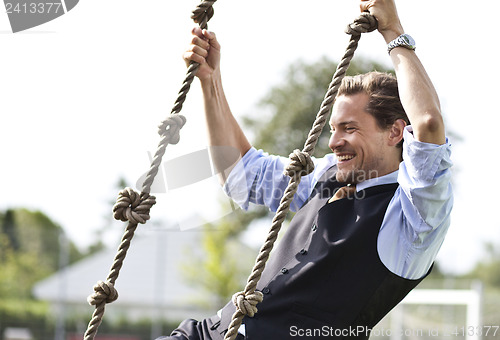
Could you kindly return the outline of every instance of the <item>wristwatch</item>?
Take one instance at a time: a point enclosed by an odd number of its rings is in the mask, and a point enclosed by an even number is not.
[[[397,38],[392,41],[388,44],[388,54],[389,52],[389,55],[393,48],[400,47],[404,47],[411,50],[415,50],[416,48],[415,40],[409,35],[407,34],[402,34]]]

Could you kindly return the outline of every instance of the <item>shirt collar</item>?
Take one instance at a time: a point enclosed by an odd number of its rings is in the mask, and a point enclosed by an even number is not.
[[[356,191],[358,192],[365,189],[378,185],[397,183],[398,174],[398,170],[395,171],[386,175],[366,180],[356,185]]]

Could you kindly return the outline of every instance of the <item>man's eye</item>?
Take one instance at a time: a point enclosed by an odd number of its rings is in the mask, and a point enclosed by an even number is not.
[[[348,127],[345,129],[347,132],[351,132],[355,131],[355,128],[353,127]]]

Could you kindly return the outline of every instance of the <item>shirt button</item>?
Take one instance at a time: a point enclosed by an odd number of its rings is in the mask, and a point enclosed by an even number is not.
[[[302,255],[306,255],[307,254],[307,250],[305,249],[301,249],[299,253]]]
[[[316,224],[313,224],[312,229],[312,231],[316,231],[318,228]]]
[[[286,268],[282,268],[281,271],[282,274],[287,274],[288,273],[288,269]]]
[[[262,291],[262,293],[267,295],[268,294],[270,293],[270,289],[267,287],[265,287]]]

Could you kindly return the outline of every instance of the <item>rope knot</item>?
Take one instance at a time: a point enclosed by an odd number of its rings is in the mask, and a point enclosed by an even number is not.
[[[186,120],[185,116],[178,114],[172,114],[160,124],[159,127],[158,133],[166,138],[168,143],[173,145],[177,144],[180,140],[180,131],[185,124]]]
[[[205,26],[208,21],[213,17],[214,13],[213,4],[214,4],[216,0],[204,0],[199,4],[195,10],[193,10],[191,18],[194,22],[200,24],[200,26]]]
[[[360,35],[363,33],[371,32],[377,29],[378,25],[376,18],[367,12],[363,12],[359,17],[354,20],[354,22],[348,25],[345,31],[345,33],[352,35]]]
[[[94,289],[94,293],[88,296],[87,300],[90,305],[97,306],[104,302],[106,303],[110,303],[118,299],[118,293],[113,284],[108,281],[104,282],[99,280],[96,285],[92,288]]]
[[[289,159],[290,157],[290,162],[285,170],[285,174],[290,177],[301,177],[310,174],[314,169],[314,164],[311,157],[308,153],[296,149],[293,153],[290,154]]]
[[[256,305],[263,301],[263,295],[260,291],[256,291],[247,295],[243,290],[242,292],[235,293],[232,297],[232,302],[241,313],[250,317],[252,317],[258,312]]]
[[[139,193],[130,188],[125,188],[120,192],[116,203],[113,208],[114,217],[116,220],[120,220],[124,222],[128,221],[136,224],[140,223],[144,224],[150,218],[149,213],[151,208],[156,202],[156,198],[148,193]]]

